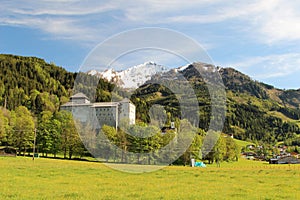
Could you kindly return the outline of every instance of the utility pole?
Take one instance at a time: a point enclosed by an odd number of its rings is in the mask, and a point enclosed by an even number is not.
[[[35,153],[36,139],[36,127],[34,130],[34,142],[33,151],[33,155],[32,160],[36,159],[35,158]]]

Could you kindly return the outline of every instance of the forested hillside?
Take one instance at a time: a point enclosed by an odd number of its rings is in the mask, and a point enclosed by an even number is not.
[[[67,71],[60,67],[56,67],[55,65],[46,63],[44,60],[38,58],[4,55],[0,55],[0,103],[3,107],[5,103],[7,109],[12,110],[19,106],[23,105],[34,112],[37,113],[43,110],[48,109],[54,111],[58,108],[60,101],[69,96],[74,82],[75,74],[67,72]]]
[[[233,133],[236,138],[244,140],[259,141],[266,142],[270,144],[274,144],[278,141],[292,140],[294,141],[298,140],[300,132],[300,113],[299,104],[300,94],[299,90],[285,90],[277,89],[272,86],[252,80],[250,77],[232,68],[216,68],[213,66],[201,63],[193,63],[181,73],[192,83],[199,102],[199,110],[200,118],[199,127],[207,130],[209,126],[211,110],[211,102],[207,87],[204,85],[212,80],[204,80],[198,72],[208,73],[208,78],[210,71],[218,70],[224,83],[227,99],[227,108],[226,119],[223,132],[228,133]],[[138,89],[132,99],[137,105],[140,112],[139,117],[146,121],[150,119],[147,114],[148,110],[152,105],[157,104],[165,105],[167,110],[171,116],[180,118],[180,110],[178,104],[174,96],[168,89],[158,85],[152,85],[150,81]],[[152,79],[162,80],[165,76],[157,76]],[[173,77],[170,72],[167,77]]]
[[[94,81],[98,79],[84,73],[75,73],[67,72],[64,68],[56,66],[57,65],[46,63],[43,59],[32,57],[26,57],[11,55],[0,55],[0,105],[5,107],[10,110],[14,110],[19,106],[24,106],[34,113],[37,114],[43,111],[49,111],[54,112],[58,110],[61,103],[68,101],[73,89],[75,79],[81,79],[80,83],[88,83],[85,85],[76,86],[82,91],[85,91],[89,95],[91,89],[89,86],[88,81]],[[113,89],[113,85],[103,80],[99,80],[96,99],[102,101],[109,101],[109,93],[105,93],[102,91],[110,91]]]

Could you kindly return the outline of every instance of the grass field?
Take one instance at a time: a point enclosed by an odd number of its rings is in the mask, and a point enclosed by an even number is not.
[[[179,166],[171,166],[155,172],[138,174],[131,174],[113,170],[100,163],[76,161],[46,159],[40,158],[33,161],[29,158],[17,157],[0,157],[0,200],[11,199],[19,200],[26,199],[126,199],[241,199],[300,199],[300,165],[270,165],[266,163],[255,161],[242,160],[234,163],[222,163],[220,169],[213,165],[206,168],[195,168]]]

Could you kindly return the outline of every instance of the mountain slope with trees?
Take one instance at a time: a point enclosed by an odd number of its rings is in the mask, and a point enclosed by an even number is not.
[[[206,77],[215,70],[218,70],[225,86],[227,101],[227,108],[226,119],[223,132],[230,134],[234,134],[235,137],[242,140],[256,141],[260,141],[274,144],[278,141],[288,140],[292,138],[296,140],[300,133],[300,119],[299,90],[282,90],[266,84],[253,80],[248,76],[232,68],[217,68],[211,65],[200,63],[193,63],[180,73],[192,84],[199,102],[199,110],[200,118],[199,127],[205,130],[209,127],[211,99],[205,82],[211,82],[211,80],[204,80],[200,73],[207,73]],[[163,80],[165,76],[172,79],[172,73],[157,76],[143,86],[136,90],[135,94],[132,99],[136,104],[141,112],[139,117],[146,121],[150,119],[147,113],[153,104],[160,104],[164,106],[171,116],[180,118],[180,111],[178,103],[172,92],[160,85],[151,84],[151,81]]]
[[[73,92],[74,83],[76,79],[81,83],[87,83],[86,85],[80,84],[76,87],[90,96],[91,92],[90,82],[98,82],[98,78],[82,73],[74,73],[66,71],[64,68],[56,66],[57,65],[47,63],[42,59],[34,57],[26,57],[11,55],[6,55],[0,54],[0,105],[5,107],[10,110],[14,110],[19,106],[24,106],[34,113],[37,114],[47,110],[54,112],[59,109],[60,104],[67,102],[70,96]],[[113,90],[113,85],[102,79],[100,79],[97,87],[96,100],[103,101],[110,101],[110,94],[105,92],[105,91],[109,92]]]

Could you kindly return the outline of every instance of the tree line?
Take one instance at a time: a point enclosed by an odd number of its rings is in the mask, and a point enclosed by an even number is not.
[[[45,157],[51,156],[55,157],[60,156],[71,159],[75,156],[80,157],[84,155],[94,156],[106,162],[114,162],[146,164],[157,164],[176,160],[173,164],[181,164],[185,165],[189,164],[191,158],[209,160],[210,163],[214,162],[229,161],[236,160],[239,154],[239,150],[232,138],[221,135],[210,153],[202,157],[203,139],[206,135],[205,131],[201,129],[197,129],[189,125],[185,131],[177,132],[173,130],[169,130],[163,134],[160,128],[140,122],[136,125],[125,125],[117,130],[113,127],[107,125],[103,125],[99,132],[90,129],[87,124],[84,125],[74,120],[71,113],[67,111],[60,111],[53,113],[49,111],[43,111],[37,118],[33,116],[27,108],[23,106],[18,106],[14,112],[3,108],[0,109],[0,145],[15,147],[18,155],[25,155],[33,152],[34,138],[36,136],[36,152]],[[186,137],[192,130],[196,133],[191,139],[191,144],[180,154],[175,153],[177,143],[172,143],[168,149],[158,154],[159,150],[165,147],[177,136],[181,142],[180,137]],[[182,127],[188,122],[177,122],[177,125]],[[89,150],[92,154],[87,153]]]
[[[126,121],[122,121],[117,129],[111,126],[105,125],[98,132],[89,128],[90,124],[81,125],[80,136],[86,141],[85,145],[94,156],[103,161],[108,162],[130,163],[143,164],[168,164],[189,165],[191,158],[198,160],[206,160],[210,163],[228,161],[237,161],[240,153],[240,149],[236,143],[232,138],[225,134],[212,131],[207,132],[200,128],[193,127],[187,119],[180,120],[176,118],[175,123],[176,129],[169,129],[163,132],[155,122],[152,122],[152,125],[139,121],[134,125],[129,125]]]
[[[84,147],[77,132],[71,113],[66,111],[61,111],[54,113],[47,111],[43,111],[37,118],[33,116],[27,108],[23,106],[19,106],[13,112],[3,108],[0,109],[0,146],[11,146],[16,148],[18,155],[24,154],[32,152],[35,138],[36,136],[36,151],[46,157],[51,153],[55,158],[59,152],[64,155],[62,157],[71,159],[75,155],[83,156],[84,151]]]

